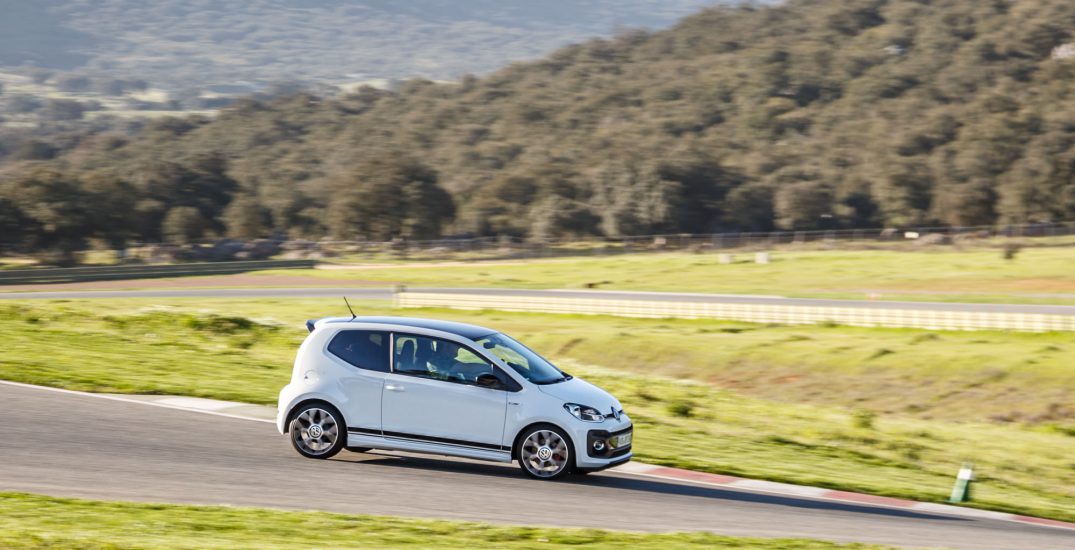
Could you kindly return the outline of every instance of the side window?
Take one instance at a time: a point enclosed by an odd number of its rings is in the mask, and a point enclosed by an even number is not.
[[[376,331],[345,330],[338,333],[329,343],[328,350],[332,354],[350,364],[362,369],[380,372],[389,372],[389,333]]]
[[[394,366],[395,372],[402,374],[420,375],[429,374],[425,358],[431,354],[431,348],[428,339],[402,334],[395,334]],[[420,351],[419,345],[423,346]]]
[[[478,385],[478,377],[485,373],[496,376],[493,366],[470,349],[450,341],[414,335],[396,334],[395,341],[395,373],[425,377],[449,382]]]

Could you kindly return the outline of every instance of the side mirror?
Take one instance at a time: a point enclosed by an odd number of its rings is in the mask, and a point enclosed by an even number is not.
[[[498,377],[490,373],[484,373],[477,376],[476,381],[477,386],[493,389],[501,389],[502,387],[501,383]]]

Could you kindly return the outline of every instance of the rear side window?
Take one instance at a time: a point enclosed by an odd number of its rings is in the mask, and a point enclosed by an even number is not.
[[[377,331],[345,330],[338,333],[329,344],[328,349],[330,353],[352,365],[362,369],[380,372],[389,372],[389,333]]]

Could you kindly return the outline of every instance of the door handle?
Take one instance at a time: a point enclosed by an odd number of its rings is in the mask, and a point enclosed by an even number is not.
[[[389,391],[393,391],[400,392],[405,391],[405,388],[403,386],[391,385],[385,385],[385,389]]]

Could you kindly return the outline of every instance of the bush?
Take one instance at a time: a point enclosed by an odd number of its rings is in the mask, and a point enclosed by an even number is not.
[[[686,418],[692,416],[695,407],[693,403],[683,400],[679,400],[669,404],[667,407],[668,412],[674,416]]]
[[[1020,245],[1013,243],[1005,243],[1003,250],[1003,259],[1008,260],[1014,260],[1016,256],[1021,249]]]
[[[874,423],[877,415],[874,412],[866,410],[861,410],[853,412],[852,416],[852,425],[854,428],[870,430],[874,429]]]

